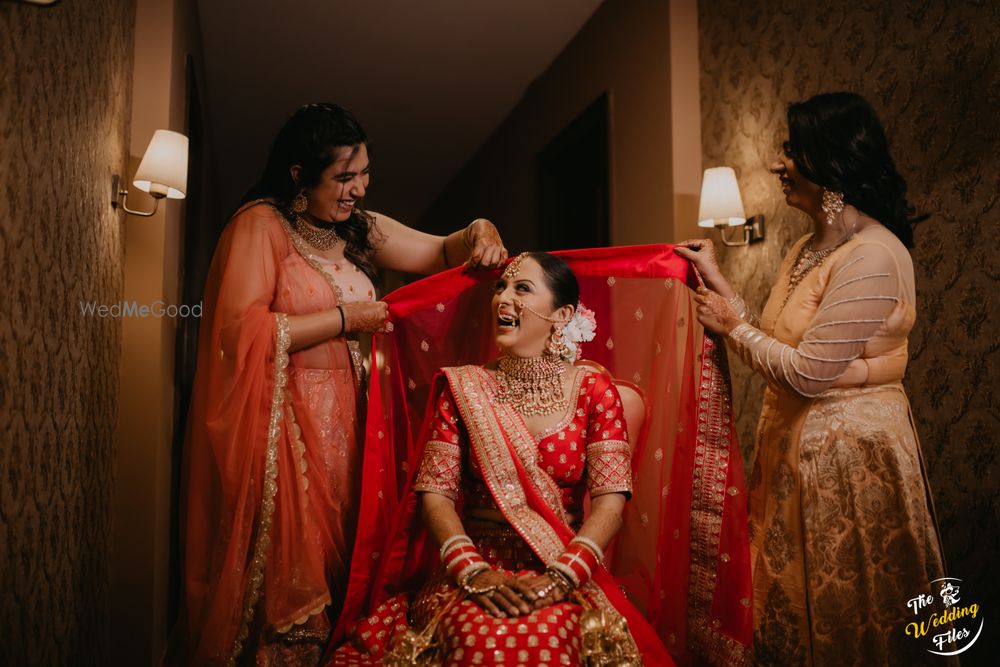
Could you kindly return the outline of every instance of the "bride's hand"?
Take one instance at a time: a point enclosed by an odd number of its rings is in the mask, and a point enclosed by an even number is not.
[[[531,591],[530,598],[535,609],[538,609],[553,605],[564,600],[568,597],[568,593],[562,587],[558,586],[552,576],[547,573],[537,575],[531,575],[520,578],[521,580]]]
[[[688,239],[680,243],[674,248],[674,252],[692,262],[704,279],[708,282],[717,276],[721,275],[713,242],[709,239]]]
[[[500,571],[489,569],[473,576],[466,586],[473,590],[486,590],[487,592],[468,596],[472,600],[492,616],[499,617],[515,617],[531,613],[532,607],[527,600],[533,599],[531,589],[526,586],[522,580]]]

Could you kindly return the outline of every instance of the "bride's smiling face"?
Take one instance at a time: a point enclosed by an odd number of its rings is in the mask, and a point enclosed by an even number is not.
[[[554,307],[554,295],[548,284],[542,266],[529,256],[519,260],[515,259],[497,282],[492,302],[492,309],[495,316],[495,340],[499,348],[505,353],[521,357],[533,357],[542,355],[555,324],[537,314],[567,323],[573,313],[573,306]]]

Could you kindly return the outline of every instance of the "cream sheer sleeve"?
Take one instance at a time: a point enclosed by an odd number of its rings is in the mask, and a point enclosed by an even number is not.
[[[787,345],[746,323],[738,325],[729,334],[730,345],[745,362],[769,381],[806,397],[817,397],[842,375],[851,362],[860,356],[867,342],[879,329],[899,301],[900,277],[895,259],[891,251],[882,244],[867,242],[854,247],[832,270],[827,288],[810,325],[798,346]]]
[[[754,313],[739,294],[736,294],[729,299],[729,303],[740,319],[746,323],[753,327],[759,327],[759,319],[756,313]]]

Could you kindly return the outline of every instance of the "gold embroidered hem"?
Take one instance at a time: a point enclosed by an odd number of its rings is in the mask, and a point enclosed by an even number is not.
[[[256,542],[254,546],[250,577],[242,612],[242,622],[226,665],[235,665],[248,636],[249,626],[253,619],[254,608],[259,600],[270,543],[271,521],[274,509],[274,497],[277,491],[278,453],[278,440],[281,434],[281,420],[284,401],[284,388],[287,381],[288,351],[291,343],[288,316],[282,313],[274,313],[275,327],[273,390],[265,463],[263,493],[260,506]]]

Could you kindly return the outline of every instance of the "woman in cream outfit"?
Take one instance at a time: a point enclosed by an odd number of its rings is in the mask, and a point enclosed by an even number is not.
[[[885,134],[872,107],[858,95],[832,92],[788,107],[789,138],[771,169],[779,178],[787,203],[811,216],[815,230],[792,245],[758,322],[718,270],[710,240],[687,241],[677,252],[695,262],[707,283],[697,296],[699,319],[706,328],[727,338],[728,345],[768,383],[758,429],[758,454],[752,473],[749,505],[754,604],[754,652],[758,663],[779,665],[912,664],[932,658],[924,644],[906,635],[905,626],[913,618],[906,601],[930,590],[931,582],[945,573],[922,457],[902,382],[907,360],[907,336],[916,319],[911,223],[905,185],[891,159]]]

